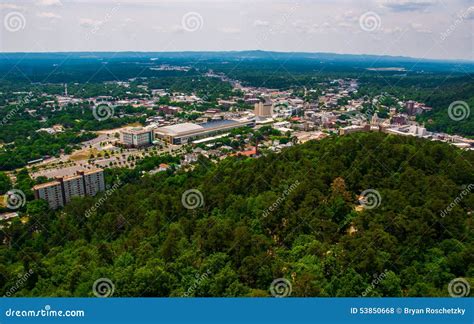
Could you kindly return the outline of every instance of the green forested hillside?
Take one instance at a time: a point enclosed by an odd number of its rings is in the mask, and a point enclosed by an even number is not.
[[[462,76],[457,76],[435,75],[429,76],[421,76],[401,77],[369,77],[361,78],[362,87],[358,94],[360,96],[368,95],[373,96],[384,92],[392,94],[401,99],[408,99],[420,101],[434,109],[417,117],[418,122],[425,125],[430,131],[454,134],[470,137],[474,136],[474,118],[471,113],[472,108],[474,105],[474,84],[470,75]],[[463,105],[454,105],[452,104],[458,102],[463,102]],[[450,109],[451,104],[454,107]]]
[[[109,278],[115,286],[114,296],[270,296],[269,287],[275,278],[286,278],[292,285],[292,296],[448,296],[448,283],[459,276],[471,280],[474,276],[473,194],[469,185],[474,183],[474,154],[456,149],[446,144],[377,133],[364,133],[303,144],[286,150],[280,154],[255,159],[229,158],[216,165],[203,159],[193,172],[147,176],[131,181],[122,179],[123,185],[100,205],[96,213],[90,209],[100,198],[84,198],[75,200],[62,211],[46,212],[42,202],[29,202],[29,220],[24,226],[17,220],[1,231],[0,268],[0,293],[4,294],[23,273],[33,273],[13,296],[93,296],[92,285],[98,278]],[[197,189],[202,195],[203,205],[191,210],[183,206],[182,195],[188,189]],[[379,201],[366,203],[371,209],[363,208],[357,197],[369,188],[380,193]],[[451,210],[443,213],[451,203]]]

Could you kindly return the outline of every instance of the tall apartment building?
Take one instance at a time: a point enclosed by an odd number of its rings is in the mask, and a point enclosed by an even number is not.
[[[81,171],[77,172],[82,176],[85,192],[85,195],[94,196],[99,192],[103,191],[105,190],[105,186],[104,175],[103,170],[99,169],[95,170],[87,171]]]
[[[70,201],[73,196],[84,196],[85,194],[84,183],[83,179],[81,175],[74,175],[76,176],[71,176],[62,178],[58,178],[58,181],[62,183],[62,187],[64,198],[64,200],[66,203]]]
[[[51,209],[55,209],[64,206],[64,200],[62,190],[62,186],[61,182],[57,181],[46,183],[34,186],[33,188],[34,194],[36,199],[43,199],[47,201]]]
[[[273,106],[271,102],[268,101],[264,103],[260,102],[255,104],[255,106],[254,113],[256,117],[272,117],[273,111]]]
[[[132,147],[140,147],[144,146],[151,145],[153,140],[153,131],[149,129],[141,128],[132,128],[130,129],[126,129],[121,131],[121,140],[124,145]]]
[[[62,207],[67,203],[75,196],[94,196],[98,193],[105,190],[105,183],[103,171],[101,168],[96,170],[86,171],[79,171],[77,175],[64,177],[51,182],[38,185],[33,187],[34,194],[36,199],[43,199],[47,201],[50,208],[55,209]]]

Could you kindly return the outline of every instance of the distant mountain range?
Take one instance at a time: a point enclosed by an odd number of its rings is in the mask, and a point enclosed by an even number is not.
[[[7,59],[56,59],[73,58],[106,59],[129,58],[138,58],[142,59],[147,58],[175,58],[184,59],[198,57],[205,59],[220,59],[257,60],[261,59],[266,60],[276,60],[280,59],[287,60],[316,60],[341,62],[346,61],[369,62],[377,61],[380,62],[433,62],[457,64],[470,64],[474,65],[474,61],[460,60],[441,60],[417,58],[402,56],[379,55],[357,54],[347,54],[325,53],[317,52],[313,53],[309,52],[280,52],[256,50],[249,50],[247,51],[193,51],[171,52],[136,52],[132,51],[114,52],[64,52],[24,53],[1,53],[0,60]]]
[[[127,80],[138,75],[143,78],[154,77],[161,77],[172,74],[177,76],[179,72],[160,71],[159,67],[163,65],[182,66],[189,66],[201,72],[211,69],[222,72],[229,73],[236,70],[269,74],[283,67],[288,71],[300,73],[327,73],[331,72],[359,74],[365,72],[401,76],[417,74],[432,74],[437,73],[459,75],[474,74],[474,61],[454,61],[423,59],[395,56],[361,55],[325,53],[281,52],[256,51],[237,51],[215,52],[208,51],[194,52],[65,52],[39,53],[1,53],[0,58],[0,76],[3,80],[19,82],[71,82],[99,82],[115,80]]]

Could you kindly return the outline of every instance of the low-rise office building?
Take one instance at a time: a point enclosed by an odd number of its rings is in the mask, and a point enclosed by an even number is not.
[[[153,130],[144,128],[131,128],[129,129],[125,129],[121,131],[121,142],[125,145],[131,147],[141,147],[151,145],[153,141]]]

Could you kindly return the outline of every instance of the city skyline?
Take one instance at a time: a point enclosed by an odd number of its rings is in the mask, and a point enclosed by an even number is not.
[[[284,1],[270,2],[266,0],[250,2],[246,0],[236,1],[185,1],[143,0],[138,2],[105,0],[96,1],[80,0],[41,0],[37,1],[3,2],[0,6],[2,22],[0,52],[67,52],[138,51],[142,52],[263,50],[268,51],[384,55],[447,60],[473,60],[474,39],[472,35],[474,8],[471,0],[456,0],[449,3],[439,0],[364,0],[355,4],[347,0],[327,1]]]

